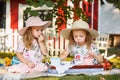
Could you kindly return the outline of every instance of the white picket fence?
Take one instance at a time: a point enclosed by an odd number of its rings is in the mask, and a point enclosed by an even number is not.
[[[56,32],[55,28],[47,28],[44,32],[44,33],[46,37],[46,45],[50,55],[53,56],[58,56],[61,52],[62,51],[67,47],[68,41],[62,38],[62,36],[58,33]],[[17,32],[19,30],[15,29],[0,29],[0,51],[3,52],[13,52],[17,49],[18,41],[19,41],[21,37]]]
[[[57,32],[56,32],[55,28],[47,28],[45,31],[46,36],[46,40],[48,49],[51,56],[59,56],[59,55],[67,46],[68,42],[69,41],[65,39]]]
[[[12,30],[14,29],[0,29],[0,42],[1,40],[0,45],[0,51],[2,51],[6,52],[10,51],[10,52],[15,50],[17,47],[18,39],[19,41],[20,37],[17,33],[17,29]]]

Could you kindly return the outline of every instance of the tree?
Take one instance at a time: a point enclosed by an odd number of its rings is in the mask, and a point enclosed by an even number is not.
[[[28,14],[31,16],[38,16],[39,15],[38,11],[33,10],[32,11],[31,6],[36,7],[40,7],[44,5],[44,4],[48,6],[49,7],[53,7],[52,14],[46,17],[54,17],[59,16],[59,19],[56,19],[55,25],[56,24],[60,26],[63,24],[66,24],[67,19],[71,19],[74,18],[70,15],[73,14],[70,12],[72,12],[77,16],[82,19],[86,21],[87,19],[87,18],[82,9],[78,6],[77,6],[74,8],[70,7],[72,6],[67,6],[63,3],[67,3],[67,0],[26,0],[26,1],[30,7],[27,7],[25,11],[24,10],[25,15]],[[75,1],[77,1],[78,3],[83,0],[75,0],[71,0],[72,3],[75,4]],[[63,12],[63,14],[58,13],[58,9],[61,9]],[[88,2],[92,2],[92,0],[88,0]]]
[[[106,0],[107,2],[112,3],[113,3],[114,6],[120,10],[120,0]]]

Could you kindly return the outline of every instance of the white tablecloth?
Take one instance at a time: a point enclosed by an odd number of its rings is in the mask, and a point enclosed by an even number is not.
[[[65,73],[58,74],[54,73],[56,74],[47,72],[40,72],[28,73],[24,74],[26,73],[22,74],[18,73],[8,73],[8,72],[4,74],[1,74],[0,76],[0,80],[18,80],[30,78],[35,78],[43,76],[58,76],[59,77],[64,76],[68,74],[74,75],[83,74],[92,76],[93,75],[98,75],[99,74],[106,75],[110,74],[108,75],[116,74],[120,74],[120,69],[114,69],[106,71],[101,69],[75,69],[77,70],[72,69],[70,70],[65,71]]]

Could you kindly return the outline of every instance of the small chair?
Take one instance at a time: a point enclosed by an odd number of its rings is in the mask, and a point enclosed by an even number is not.
[[[105,59],[106,58],[108,60],[116,56],[115,54],[111,56],[107,57],[108,51],[109,46],[110,48],[109,43],[109,34],[99,34],[99,36],[94,40],[96,41],[94,41],[97,46],[99,50],[104,50],[104,53],[102,53],[102,57],[103,55]]]

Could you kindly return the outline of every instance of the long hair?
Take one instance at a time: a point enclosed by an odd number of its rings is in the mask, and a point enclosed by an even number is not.
[[[93,39],[89,32],[85,30],[83,31],[86,31],[86,40],[85,41],[87,45],[87,49],[90,49],[90,47],[92,43]],[[71,48],[75,45],[75,42],[73,36],[73,30],[72,30],[69,35],[69,42],[68,46]]]
[[[32,28],[30,26],[26,31],[24,35],[23,36],[23,43],[24,43],[26,48],[29,49],[32,47],[32,42],[34,38],[33,34],[32,33]]]

